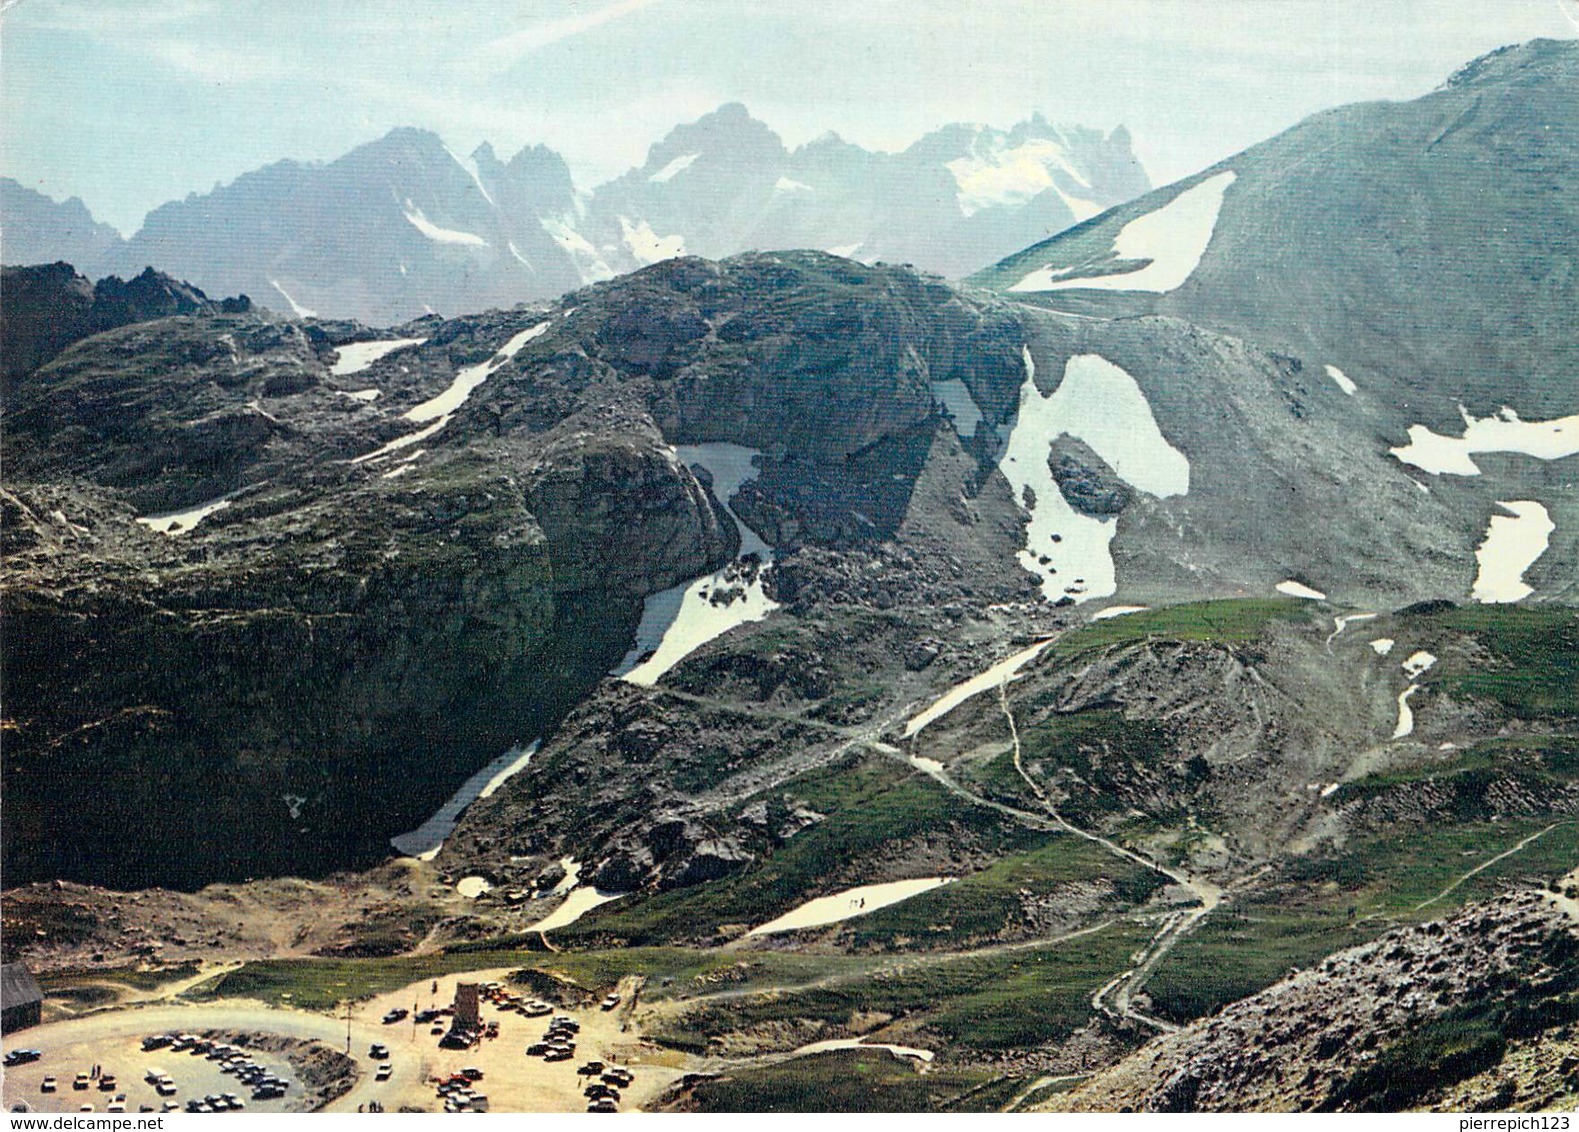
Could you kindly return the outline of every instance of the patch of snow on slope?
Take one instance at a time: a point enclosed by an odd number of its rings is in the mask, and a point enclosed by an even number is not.
[[[601,257],[594,245],[578,232],[568,219],[547,217],[540,220],[541,227],[571,256],[584,283],[595,283],[613,278],[616,273]]]
[[[488,247],[487,241],[473,233],[447,228],[434,224],[408,198],[402,215],[425,236],[438,243],[454,245]]]
[[[232,505],[230,495],[222,497],[181,510],[139,517],[135,521],[159,533],[172,536],[188,533],[209,516]]]
[[[685,255],[684,238],[678,234],[665,237],[658,236],[645,219],[635,224],[622,215],[620,219],[623,242],[637,262],[644,266]]]
[[[545,333],[552,324],[551,320],[539,323],[515,335],[491,357],[484,362],[462,369],[444,392],[414,407],[403,414],[404,419],[419,423],[452,414],[463,405],[473,391],[486,380],[488,376],[516,354],[527,343]]]
[[[635,644],[614,674],[635,685],[650,686],[696,649],[740,625],[762,620],[780,606],[764,592],[761,567],[754,572],[742,570],[736,562],[719,571],[647,597]]]
[[[781,175],[774,184],[774,191],[780,193],[803,192],[815,192],[814,188],[810,185]]]
[[[1436,664],[1437,658],[1432,654],[1422,649],[1414,653],[1402,663],[1401,667],[1408,678],[1412,680],[1416,679]]]
[[[988,207],[1022,205],[1049,189],[1056,191],[1078,221],[1089,219],[1104,210],[1098,203],[1065,190],[1052,174],[1055,168],[1065,173],[1076,185],[1089,190],[1090,184],[1071,164],[1062,145],[1053,139],[1034,139],[1011,149],[1003,148],[1000,142],[983,150],[979,139],[971,155],[955,159],[945,164],[957,184],[956,199],[963,214],[968,217]]]
[[[1067,434],[1083,441],[1132,487],[1160,498],[1188,493],[1190,467],[1185,456],[1168,442],[1158,427],[1146,397],[1133,377],[1120,367],[1095,354],[1082,354],[1069,358],[1062,383],[1049,399],[1060,427]]]
[[[1114,238],[1113,255],[1117,261],[1139,261],[1139,266],[1120,274],[1081,275],[1088,268],[1060,269],[1046,267],[1028,274],[1008,290],[1018,292],[1041,292],[1072,288],[1168,293],[1182,285],[1195,271],[1212,238],[1226,189],[1235,181],[1235,173],[1226,170],[1184,191],[1167,204],[1126,224]]]
[[[869,1050],[886,1052],[895,1058],[930,1063],[934,1058],[934,1052],[929,1050],[886,1043],[869,1043],[862,1039],[829,1039],[802,1046],[792,1051],[787,1057],[794,1058],[844,1050]]]
[[[1339,368],[1328,363],[1324,368],[1328,375],[1346,395],[1353,396],[1357,391],[1357,385]]]
[[[1475,552],[1479,567],[1471,596],[1481,603],[1506,603],[1519,601],[1533,593],[1533,588],[1523,581],[1523,573],[1545,553],[1555,526],[1543,504],[1532,501],[1499,501],[1497,505],[1510,513],[1490,517],[1486,538]]]
[[[382,358],[401,349],[421,345],[426,342],[427,338],[407,338],[347,343],[337,348],[336,359],[329,372],[335,376],[349,376],[363,371]]]
[[[1091,620],[1099,621],[1146,611],[1149,607],[1141,605],[1116,605],[1107,607],[1093,614]]]
[[[298,304],[279,282],[271,278],[269,282],[286,301],[295,316],[302,319],[318,317],[316,311]]]
[[[534,741],[524,748],[514,748],[499,759],[489,764],[486,769],[493,772],[477,795],[479,799],[489,798],[508,780],[527,767],[540,746],[540,741]],[[503,766],[499,764],[509,755],[517,756]]]
[[[507,247],[513,258],[530,271],[536,274],[536,269],[519,251],[513,241],[508,241]]]
[[[973,438],[983,415],[962,379],[954,378],[946,381],[932,381],[931,386],[934,402],[942,406],[953,420],[957,434],[964,438]]]
[[[740,558],[716,572],[647,597],[633,647],[612,673],[632,683],[649,687],[693,651],[741,624],[762,620],[780,605],[764,592],[764,575],[774,559],[772,549],[733,512],[730,501],[743,484],[757,477],[759,451],[732,444],[714,443],[676,448],[676,458],[687,466],[700,465],[712,476],[712,494],[736,527],[740,540]]]
[[[1336,616],[1334,619],[1335,629],[1326,639],[1325,644],[1330,647],[1331,643],[1346,630],[1349,624],[1357,622],[1373,620],[1377,618],[1379,614],[1372,612]]]
[[[1579,414],[1543,422],[1525,422],[1510,408],[1505,407],[1496,416],[1475,419],[1461,405],[1460,412],[1466,425],[1462,437],[1442,437],[1423,424],[1411,426],[1408,431],[1409,445],[1389,449],[1400,462],[1412,465],[1432,474],[1479,475],[1481,470],[1471,457],[1475,454],[1519,453],[1545,460],[1555,460],[1579,453]]]
[[[1011,655],[979,674],[959,684],[908,721],[903,734],[906,739],[912,737],[971,698],[1018,678],[1019,671],[1038,657],[1053,640],[1049,638]]]
[[[669,162],[657,172],[648,177],[648,181],[655,183],[665,183],[694,163],[701,154],[692,153],[677,157]]]
[[[559,863],[564,872],[563,876],[553,887],[550,891],[550,895],[563,896],[578,887],[582,864],[572,856],[561,857]]]
[[[356,465],[380,460],[395,452],[419,443],[443,429],[452,418],[448,416],[443,416],[422,430],[399,437],[366,454],[352,459],[349,463]]]
[[[858,242],[852,244],[830,247],[826,249],[827,253],[845,258],[854,259],[856,252],[864,245]]]
[[[1392,738],[1397,739],[1411,735],[1414,729],[1414,716],[1408,700],[1420,687],[1416,684],[1410,684],[1397,698],[1398,716]]]
[[[528,926],[525,930],[542,932],[571,925],[598,906],[619,899],[628,894],[604,892],[589,886],[583,886],[570,890],[561,906],[542,919]]]
[[[1034,383],[1035,364],[1027,347],[1023,353],[1027,376],[1021,388],[1018,412],[998,467],[1010,484],[1012,498],[1028,513],[1025,547],[1016,556],[1026,570],[1040,577],[1044,596],[1051,601],[1066,596],[1076,599],[1106,596],[1116,591],[1116,577],[1109,546],[1116,531],[1116,521],[1105,521],[1081,514],[1068,505],[1052,475],[1047,460],[1050,442],[1061,433],[1052,396],[1043,396]]]
[[[1327,595],[1317,590],[1291,579],[1280,582],[1274,587],[1276,591],[1285,595],[1308,600],[1325,601]]]
[[[1025,547],[1016,555],[1024,568],[1041,578],[1043,594],[1051,601],[1066,596],[1078,602],[1108,596],[1118,588],[1110,547],[1117,519],[1105,520],[1078,513],[1065,500],[1048,464],[1049,444],[1065,433],[1085,441],[1136,489],[1158,495],[1180,494],[1188,488],[1188,461],[1164,439],[1139,388],[1125,371],[1094,354],[1071,357],[1058,390],[1044,397],[1036,386],[1034,361],[1028,347],[1022,351],[1026,372],[1015,421],[999,464],[1015,499],[1029,514]]]
[[[1380,656],[1386,656],[1391,652],[1396,643],[1394,639],[1385,637],[1381,637],[1370,640],[1370,646],[1375,653]]]
[[[489,796],[504,780],[524,767],[538,748],[538,741],[523,748],[514,746],[470,776],[438,810],[416,829],[393,837],[390,843],[400,854],[432,860],[453,830],[460,815],[476,798]]]
[[[949,883],[953,877],[930,877],[856,887],[831,895],[813,899],[778,917],[749,931],[748,938],[788,931],[825,926],[865,915]]]

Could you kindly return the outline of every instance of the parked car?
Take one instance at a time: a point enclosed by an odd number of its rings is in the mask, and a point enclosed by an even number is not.
[[[369,1058],[380,1061],[389,1057],[389,1050],[383,1043],[373,1043],[369,1049]]]
[[[10,1067],[33,1062],[39,1060],[42,1056],[42,1052],[37,1049],[27,1048],[7,1051],[4,1056],[3,1063],[5,1067]]]
[[[40,1091],[46,1093],[52,1093],[57,1091],[58,1085],[57,1078],[52,1075],[43,1077],[40,1087]]]
[[[383,1023],[387,1025],[396,1023],[408,1017],[410,1012],[403,1008],[394,1008],[387,1012],[382,1019]]]

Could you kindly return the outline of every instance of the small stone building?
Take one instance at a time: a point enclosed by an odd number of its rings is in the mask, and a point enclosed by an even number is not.
[[[0,1032],[8,1033],[40,1024],[43,993],[37,981],[25,964],[17,962],[0,965],[0,1005],[4,1005],[0,1017]]]

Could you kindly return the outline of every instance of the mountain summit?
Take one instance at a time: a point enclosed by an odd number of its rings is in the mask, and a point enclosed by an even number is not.
[[[1421,420],[1440,429],[1459,424],[1459,406],[1482,418],[1506,406],[1530,419],[1572,413],[1572,377],[1579,352],[1579,281],[1572,268],[1579,249],[1579,195],[1572,188],[1579,157],[1579,41],[1539,40],[1492,53],[1463,67],[1439,90],[1412,102],[1351,105],[1327,111],[1186,180],[1167,186],[1003,260],[972,280],[1048,307],[1089,314],[1162,313],[1335,367],[1392,406],[1410,404]]]

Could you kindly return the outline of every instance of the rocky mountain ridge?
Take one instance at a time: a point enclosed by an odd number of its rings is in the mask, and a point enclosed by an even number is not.
[[[1467,65],[1438,91],[1410,102],[1357,104],[1326,111],[1234,157],[1007,258],[972,279],[1027,301],[1092,315],[1164,314],[1337,369],[1350,383],[1440,431],[1461,426],[1461,411],[1480,419],[1509,408],[1528,420],[1547,420],[1573,413],[1571,374],[1579,346],[1571,313],[1579,298],[1570,249],[1579,246],[1579,205],[1565,186],[1579,156],[1579,127],[1568,110],[1579,96],[1579,41],[1539,40],[1503,49]]]
[[[84,338],[128,324],[179,314],[223,312],[240,313],[250,310],[250,299],[244,295],[213,302],[200,290],[149,268],[128,282],[112,276],[93,283],[66,262],[3,270],[0,281],[6,300],[0,308],[0,336],[4,339],[5,349],[0,381],[6,384],[42,366],[69,345]]]

